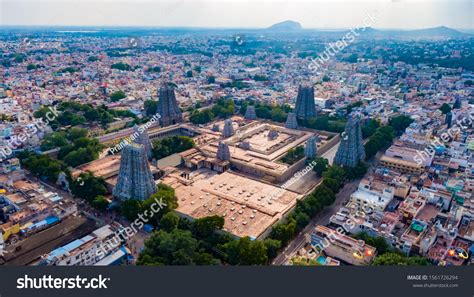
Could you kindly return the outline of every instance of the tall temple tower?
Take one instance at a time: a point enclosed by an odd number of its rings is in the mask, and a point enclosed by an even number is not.
[[[356,116],[351,115],[345,127],[345,130],[342,134],[342,138],[338,149],[334,159],[334,163],[338,165],[355,168],[360,161],[365,159],[365,151],[362,138],[362,134],[361,130],[360,119]]]
[[[455,94],[455,101],[453,105],[453,108],[451,109],[460,109],[462,107],[462,103],[460,99],[460,96],[457,94]]]
[[[159,122],[162,127],[172,125],[177,123],[182,122],[182,115],[176,100],[175,92],[174,91],[174,87],[169,84],[162,86],[159,90],[159,99],[157,107],[157,112],[160,116]]]
[[[447,124],[447,128],[451,128],[452,127],[453,115],[451,111],[449,112],[445,115],[445,124]]]
[[[306,120],[316,116],[316,110],[314,96],[314,87],[304,86],[300,86],[299,88],[295,106],[295,113],[297,117]]]
[[[122,149],[120,168],[117,183],[113,189],[113,196],[121,200],[128,200],[133,199],[142,201],[147,199],[156,192],[156,187],[153,176],[149,167],[146,154],[143,146],[133,143]]]
[[[307,142],[304,148],[304,152],[305,156],[309,159],[315,159],[317,155],[317,143],[318,139],[316,135],[312,135]]]
[[[269,138],[267,139],[273,140],[277,138],[278,138],[279,134],[277,130],[272,128],[271,130],[270,128],[270,130],[267,137]]]
[[[235,134],[234,133],[233,124],[231,119],[226,119],[224,122],[223,132],[222,134],[224,138],[230,137]]]
[[[216,157],[220,160],[225,161],[229,161],[230,159],[230,151],[228,145],[222,142],[219,142],[218,147],[216,154]]]
[[[255,120],[257,118],[256,115],[255,106],[248,105],[250,106],[247,106],[246,112],[244,117],[246,118],[244,119]]]
[[[289,112],[287,116],[287,119],[285,123],[285,127],[289,129],[297,129],[298,125],[296,117],[296,114],[292,112]]]
[[[143,146],[144,149],[147,156],[148,160],[151,160],[153,156],[152,151],[152,145],[150,139],[149,140],[148,130],[144,128],[139,128],[136,124],[134,127],[134,134],[131,134],[135,136],[135,137],[133,141],[135,143]]]

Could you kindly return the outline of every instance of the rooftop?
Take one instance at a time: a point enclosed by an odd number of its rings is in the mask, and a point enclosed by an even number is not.
[[[194,218],[200,218],[215,215],[223,216],[226,220],[223,229],[239,237],[250,236],[256,238],[260,236],[274,223],[280,219],[282,215],[289,211],[300,197],[298,194],[230,172],[218,174],[209,170],[202,169],[191,173],[190,180],[183,180],[177,172],[162,178],[162,182],[173,187],[179,200],[177,211]]]

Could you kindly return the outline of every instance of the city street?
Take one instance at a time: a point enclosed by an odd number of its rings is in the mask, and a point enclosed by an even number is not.
[[[336,194],[336,201],[331,205],[325,208],[313,218],[307,226],[293,239],[277,257],[273,260],[272,265],[284,265],[289,258],[305,245],[306,241],[306,234],[309,234],[318,225],[325,225],[329,223],[330,217],[349,201],[351,194],[356,190],[361,179],[356,179],[345,184],[343,188]],[[383,154],[379,152],[369,163],[370,166],[367,172],[371,172],[376,166],[382,155]]]
[[[315,226],[320,225],[324,225],[328,223],[331,216],[336,212],[349,200],[351,194],[357,189],[360,179],[356,179],[346,184],[340,192],[336,194],[336,201],[330,206],[325,208],[317,215],[313,218],[310,222],[287,246],[274,260],[272,264],[275,265],[283,265],[287,261],[289,256],[292,255],[301,248],[303,247],[306,242],[306,234],[308,234],[313,230]]]

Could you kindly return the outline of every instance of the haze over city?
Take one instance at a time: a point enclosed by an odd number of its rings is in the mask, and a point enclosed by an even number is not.
[[[360,296],[470,296],[474,290],[472,279],[474,244],[474,40],[473,1],[215,1],[0,0],[0,297],[18,295],[9,293],[10,282],[26,295],[50,282],[62,289],[66,280],[53,269],[41,276],[43,266],[69,266],[67,272],[76,276],[71,285],[110,284],[110,288],[99,288],[108,296],[208,296],[284,297],[293,296]],[[32,273],[1,275],[8,266],[36,266]],[[288,266],[273,271],[271,281],[265,280],[267,266]],[[189,275],[187,266],[216,266],[208,271],[195,267]],[[89,266],[89,281],[76,266]],[[399,269],[380,270],[379,266],[403,266]],[[182,266],[173,272],[168,266]],[[78,288],[66,292],[84,293]],[[416,294],[401,294],[403,289]]]
[[[180,0],[175,1],[163,0],[148,1],[132,0],[117,2],[107,0],[103,1],[67,0],[54,1],[44,0],[35,1],[25,0],[0,0],[0,25],[47,26],[139,26],[162,27],[196,27],[219,28],[265,28],[275,23],[286,20],[293,20],[299,22],[305,28],[331,29],[348,28],[359,25],[368,12],[376,10],[381,14],[375,28],[417,29],[442,26],[461,29],[472,29],[474,25],[473,14],[474,2],[469,0],[458,0],[452,1],[444,0],[435,2],[415,0],[393,1],[388,0],[356,1],[344,0],[311,2],[311,1],[202,1]]]

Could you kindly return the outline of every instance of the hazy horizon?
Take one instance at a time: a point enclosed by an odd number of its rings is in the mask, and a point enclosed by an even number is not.
[[[36,1],[26,0],[0,0],[0,26],[75,27],[122,27],[169,28],[236,29],[261,29],[286,20],[298,21],[304,29],[335,30],[347,29],[362,25],[369,14],[377,12],[377,20],[370,27],[386,30],[405,30],[422,29],[443,26],[455,29],[474,30],[474,0],[447,1],[405,0],[396,0],[362,1],[354,0],[318,1],[314,2],[306,0],[297,2],[268,0],[253,2],[246,0],[218,0],[202,1],[180,0],[173,1],[163,0],[128,0],[124,2],[109,0],[94,1],[90,0],[40,0]]]

